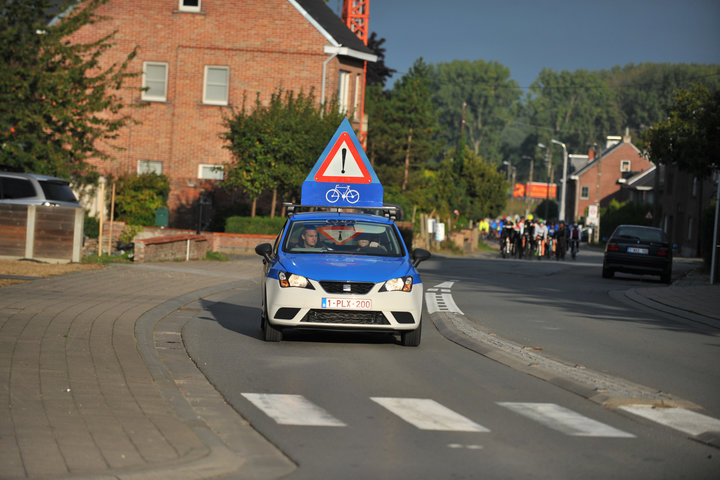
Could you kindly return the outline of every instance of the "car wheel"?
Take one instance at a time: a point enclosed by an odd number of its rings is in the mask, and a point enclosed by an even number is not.
[[[661,276],[661,280],[663,283],[670,284],[672,283],[672,270],[669,268],[665,270]]]
[[[262,316],[262,325],[263,337],[266,342],[278,342],[282,340],[283,335],[280,329],[275,327],[269,323],[267,312],[265,311]]]
[[[602,277],[605,278],[612,278],[614,275],[614,271],[608,268],[603,267],[602,272]]]
[[[416,329],[409,331],[403,331],[401,334],[401,342],[403,346],[408,346],[415,347],[419,346],[421,339],[421,334],[422,320]]]

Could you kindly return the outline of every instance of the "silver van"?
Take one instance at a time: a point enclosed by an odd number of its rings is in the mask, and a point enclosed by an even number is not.
[[[81,208],[76,197],[72,191],[67,180],[45,175],[26,173],[0,172],[0,203],[31,205],[62,206]]]

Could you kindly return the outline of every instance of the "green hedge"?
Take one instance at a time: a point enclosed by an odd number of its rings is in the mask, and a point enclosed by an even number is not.
[[[225,229],[226,233],[262,234],[278,235],[287,219],[283,217],[246,217],[234,216],[226,218]]]

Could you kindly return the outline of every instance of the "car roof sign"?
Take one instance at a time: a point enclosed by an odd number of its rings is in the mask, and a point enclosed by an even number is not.
[[[347,118],[345,118],[322,153],[308,176],[303,183],[302,187],[301,204],[306,205],[348,207],[381,207],[383,203],[383,189],[364,151]]]

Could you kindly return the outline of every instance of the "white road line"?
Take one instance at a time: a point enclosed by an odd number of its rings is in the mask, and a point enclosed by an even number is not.
[[[370,397],[374,401],[409,423],[422,430],[477,432],[489,432],[490,430],[478,424],[430,399],[397,398],[381,397]]]
[[[335,418],[323,409],[317,406],[300,395],[278,394],[248,393],[242,393],[243,396],[279,424],[286,425],[343,427],[347,425]]]
[[[649,405],[628,405],[619,407],[620,409],[694,436],[709,432],[720,432],[720,420],[689,410],[681,408],[655,408]]]
[[[548,403],[530,403],[498,402],[498,405],[505,407],[519,414],[536,421],[548,427],[572,436],[595,437],[634,438],[635,436],[591,419],[559,405]]]

